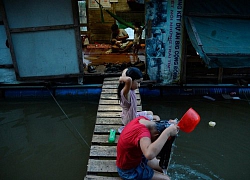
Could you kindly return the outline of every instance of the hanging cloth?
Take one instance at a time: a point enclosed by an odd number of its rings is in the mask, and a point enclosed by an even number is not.
[[[132,23],[127,22],[120,17],[116,15],[110,11],[106,9],[96,0],[95,0],[96,2],[96,4],[97,2],[100,8],[101,12],[102,23],[103,22],[104,22],[103,14],[102,9],[104,9],[109,15],[115,19],[120,23],[124,25],[133,29],[134,27]]]

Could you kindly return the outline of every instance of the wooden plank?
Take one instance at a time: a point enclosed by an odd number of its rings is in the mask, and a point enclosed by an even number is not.
[[[104,93],[113,94],[111,95],[116,94],[117,94],[117,87],[116,89],[112,89],[108,88],[107,89],[102,87],[102,92],[100,93]],[[136,88],[135,93],[139,94],[140,93],[138,89],[137,90]]]
[[[98,109],[99,113],[101,111],[109,112],[108,111],[116,112],[115,111],[121,112],[122,110],[121,106],[119,105],[99,105]],[[140,111],[142,110],[142,107],[141,106],[137,106],[137,110]]]
[[[89,159],[88,164],[88,166],[87,171],[90,172],[117,172],[116,161],[117,160],[103,160]]]
[[[90,156],[93,157],[114,157],[114,159],[117,155],[116,148],[116,146],[93,146],[92,144],[90,151]]]
[[[114,104],[120,104],[120,102],[117,98],[117,100],[110,99],[106,100],[108,99],[100,99],[99,102],[99,104],[111,104],[109,105]]]
[[[99,102],[99,104],[103,104],[101,105],[107,104],[105,105],[110,104],[110,105],[113,104],[120,104],[120,102],[117,98],[117,100],[110,99],[106,100],[108,99],[100,99]],[[141,105],[141,100],[139,99],[137,99],[137,105]]]
[[[83,179],[88,180],[121,180],[121,178],[119,177],[113,177],[99,176],[92,175],[88,175]]]
[[[96,124],[117,124],[121,125],[122,123],[121,118],[120,117],[114,118],[103,118],[100,117],[96,118]]]
[[[118,88],[118,84],[105,84],[101,87],[103,88],[108,89],[117,89]]]
[[[113,94],[111,97],[110,94],[101,94],[100,97],[102,99],[114,99],[112,100],[117,99],[118,100],[119,99],[117,94]],[[136,94],[136,98],[139,99],[140,99],[140,94]]]
[[[121,112],[117,112],[117,111],[112,112],[98,111],[97,113],[97,117],[104,117],[102,118],[108,117],[112,117],[113,118],[117,117],[121,117]],[[142,111],[142,106],[137,106],[138,110],[138,111]]]
[[[105,82],[110,81],[118,81],[119,79],[119,77],[107,77],[106,79],[105,77]]]
[[[112,85],[117,86],[119,84],[119,80],[117,78],[117,81],[113,80],[115,81],[105,81],[104,80],[103,85]]]
[[[121,112],[97,112],[97,117],[121,117]]]
[[[108,94],[101,94],[100,97],[100,99],[105,99],[110,100],[108,99],[112,100],[116,100],[114,99],[118,100],[119,99],[117,95],[118,94],[116,94],[112,96],[111,96]]]
[[[97,143],[104,144],[108,143],[108,139],[109,135],[96,135],[94,134],[92,138],[92,143]],[[119,135],[116,135],[116,138],[115,143],[117,143],[119,138]]]
[[[111,129],[115,129],[117,133],[119,127],[122,125],[96,125],[94,129],[94,133],[104,133],[109,134],[110,130]]]
[[[119,83],[119,79],[115,80],[108,80],[104,79],[102,86],[105,88],[106,85],[113,86],[113,88],[117,88],[117,86]],[[105,67],[106,67],[106,66],[105,65]]]
[[[101,111],[113,111],[111,112],[116,111],[121,112],[122,110],[121,106],[117,104],[113,104],[111,105],[99,105],[98,108],[99,113]]]

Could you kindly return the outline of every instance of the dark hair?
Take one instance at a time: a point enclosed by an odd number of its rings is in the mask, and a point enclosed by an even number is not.
[[[135,67],[129,67],[127,71],[126,72],[126,76],[133,78],[131,79],[134,80],[143,78],[142,72],[137,68]]]
[[[115,45],[117,40],[115,39],[111,39],[111,45]]]
[[[126,72],[126,76],[128,77],[132,77],[131,78],[133,82],[134,80],[143,78],[143,74],[142,73],[138,68],[134,67],[129,67]],[[120,100],[121,96],[121,90],[124,88],[125,84],[126,83],[121,82],[123,83],[119,83],[118,87],[117,94]]]
[[[134,22],[134,26],[139,27],[141,26],[141,23],[139,22]]]
[[[111,30],[114,31],[118,30],[118,25],[116,24],[114,24],[111,26]]]
[[[156,123],[156,128],[160,135],[167,127],[169,127],[171,125],[168,120],[160,120],[162,121],[158,121],[154,122]]]

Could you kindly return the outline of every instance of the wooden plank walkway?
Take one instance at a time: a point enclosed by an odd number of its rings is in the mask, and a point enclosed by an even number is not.
[[[108,179],[113,180],[120,179],[117,172],[116,165],[116,148],[117,142],[119,138],[118,128],[122,125],[121,118],[120,113],[121,115],[121,109],[118,98],[117,93],[118,81],[119,77],[108,77],[110,78],[105,78],[103,83],[101,95],[100,97],[98,110],[97,112],[96,123],[93,134],[88,164],[86,177],[83,179],[87,180],[91,179],[104,180]],[[109,132],[111,128],[115,129],[117,133],[116,134],[116,139],[115,143],[108,143]],[[139,90],[136,91],[137,97],[137,102],[138,106],[137,107],[138,111],[142,111],[141,100]]]

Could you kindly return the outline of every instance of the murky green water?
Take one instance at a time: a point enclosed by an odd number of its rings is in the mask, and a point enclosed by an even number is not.
[[[178,180],[197,179],[214,180],[218,179],[233,180],[245,180],[250,178],[250,143],[249,139],[250,135],[250,101],[244,97],[240,100],[225,100],[219,95],[214,97],[215,101],[208,100],[200,96],[193,97],[187,96],[175,97],[155,98],[153,103],[151,98],[142,97],[143,107],[145,109],[152,109],[155,114],[159,114],[162,119],[175,118],[180,119],[185,112],[192,106],[199,114],[201,118],[201,121],[193,132],[189,133],[180,132],[178,137],[175,142],[175,146],[172,157],[170,167],[168,171],[171,178]],[[216,121],[216,126],[213,128],[208,125],[209,121]]]
[[[64,180],[81,180],[85,176],[87,163],[89,152],[89,148],[84,141],[85,139],[89,145],[94,127],[99,97],[80,97],[56,98],[61,108],[53,99],[49,97],[45,99],[5,99],[0,101],[0,180],[45,180],[53,180],[57,179]],[[201,121],[194,131],[188,134],[181,131],[176,141],[168,173],[175,180],[198,179],[211,180],[209,179],[242,180],[249,179],[250,175],[250,143],[249,139],[250,135],[250,105],[248,101],[244,100],[227,100],[215,97],[215,102],[198,96],[195,97],[187,96],[172,97],[142,97],[143,109],[151,109],[163,119],[174,118],[181,118],[183,114],[187,111],[189,107],[193,107],[201,116]],[[218,124],[213,128],[209,127],[208,122],[212,120]]]
[[[89,145],[91,140],[94,127],[99,97],[93,97],[83,98],[72,97],[68,98],[57,98],[62,111],[52,98],[42,99],[34,99],[26,100],[22,99],[10,100],[1,100],[0,105],[0,180],[45,180],[81,180],[85,176],[86,168],[89,152]],[[88,145],[83,141],[86,140]]]

